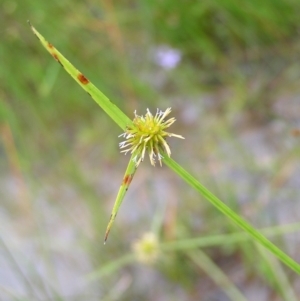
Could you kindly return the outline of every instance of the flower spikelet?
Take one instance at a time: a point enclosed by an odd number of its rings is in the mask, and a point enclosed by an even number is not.
[[[182,136],[164,131],[173,124],[176,120],[175,118],[165,119],[171,112],[171,108],[167,108],[164,112],[158,109],[154,117],[148,108],[147,113],[143,116],[138,115],[134,112],[135,116],[131,125],[127,127],[124,133],[118,137],[124,137],[126,140],[118,144],[122,153],[127,154],[129,151],[131,154],[135,153],[134,159],[137,167],[143,160],[146,152],[149,154],[150,162],[154,167],[156,158],[162,166],[163,153],[167,154],[170,157],[172,153],[166,140],[167,137],[174,137],[184,139]]]

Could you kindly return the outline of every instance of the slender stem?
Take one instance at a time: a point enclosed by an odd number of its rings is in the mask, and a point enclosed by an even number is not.
[[[300,265],[287,255],[271,242],[262,234],[231,209],[220,200],[201,184],[192,176],[177,163],[170,158],[166,156],[163,162],[178,174],[192,187],[199,192],[213,205],[220,211],[232,220],[236,224],[250,235],[257,241],[271,252],[276,256],[284,263],[300,275]]]

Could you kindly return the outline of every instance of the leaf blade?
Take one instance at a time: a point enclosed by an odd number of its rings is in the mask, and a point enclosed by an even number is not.
[[[107,226],[107,227],[104,240],[104,244],[106,243],[109,233],[117,214],[120,207],[122,203],[126,193],[133,178],[137,169],[135,161],[133,159],[136,155],[134,152],[131,157],[125,172],[122,183],[120,187],[113,207],[109,222]]]
[[[93,99],[124,131],[127,126],[131,124],[132,120],[125,114],[114,104],[89,80],[86,76],[73,66],[71,62],[68,60],[50,43],[33,27],[29,21],[28,22],[32,31],[44,47],[52,56],[71,76],[75,80]]]
[[[191,175],[172,159],[166,156],[164,159],[164,163],[174,171],[184,180],[192,187],[205,197],[209,202],[241,228],[272,253],[284,263],[300,275],[300,265],[271,242],[265,236],[246,221],[231,209],[214,195]]]

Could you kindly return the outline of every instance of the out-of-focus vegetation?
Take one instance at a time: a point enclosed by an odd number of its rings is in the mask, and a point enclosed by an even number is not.
[[[153,168],[146,160],[140,167],[120,211],[109,241],[104,248],[103,236],[113,202],[129,158],[118,154],[119,130],[100,109],[41,47],[26,24],[27,18],[71,61],[82,71],[114,102],[130,116],[135,109],[142,114],[148,107],[152,109],[172,107],[177,120],[174,131],[185,136],[186,141],[170,141],[174,157],[225,202],[257,227],[278,226],[299,221],[300,178],[299,167],[300,141],[295,129],[300,128],[300,55],[299,22],[300,2],[295,0],[239,1],[235,0],[217,1],[98,1],[2,1],[0,12],[1,31],[0,56],[0,128],[1,132],[0,163],[0,221],[0,295],[3,300],[201,300],[299,300],[299,279],[249,240],[231,240],[231,235],[238,230],[166,168]],[[300,242],[297,233],[273,236],[273,241],[297,260]],[[145,248],[134,242],[150,230],[156,234],[155,245],[147,244]],[[150,254],[149,267],[134,260],[137,249]],[[207,244],[191,243],[186,238],[214,241]],[[175,52],[177,56],[176,64],[167,64]]]

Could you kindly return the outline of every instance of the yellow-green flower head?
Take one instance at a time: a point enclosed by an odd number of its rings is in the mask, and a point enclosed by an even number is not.
[[[145,264],[153,264],[158,258],[160,253],[159,244],[157,237],[154,233],[150,232],[148,232],[144,234],[142,238],[134,243],[132,247],[138,261]]]
[[[154,166],[156,157],[161,166],[163,157],[162,153],[166,153],[170,158],[171,151],[166,141],[166,137],[175,137],[185,139],[182,136],[164,131],[173,124],[176,120],[175,118],[171,118],[165,121],[165,117],[170,114],[172,108],[168,108],[164,112],[158,109],[154,117],[151,113],[148,108],[145,116],[138,116],[134,111],[135,117],[132,124],[126,128],[125,132],[118,137],[123,137],[127,139],[120,143],[119,146],[123,153],[131,152],[131,154],[135,153],[134,160],[137,166],[144,160],[145,152],[148,152],[151,164]]]

